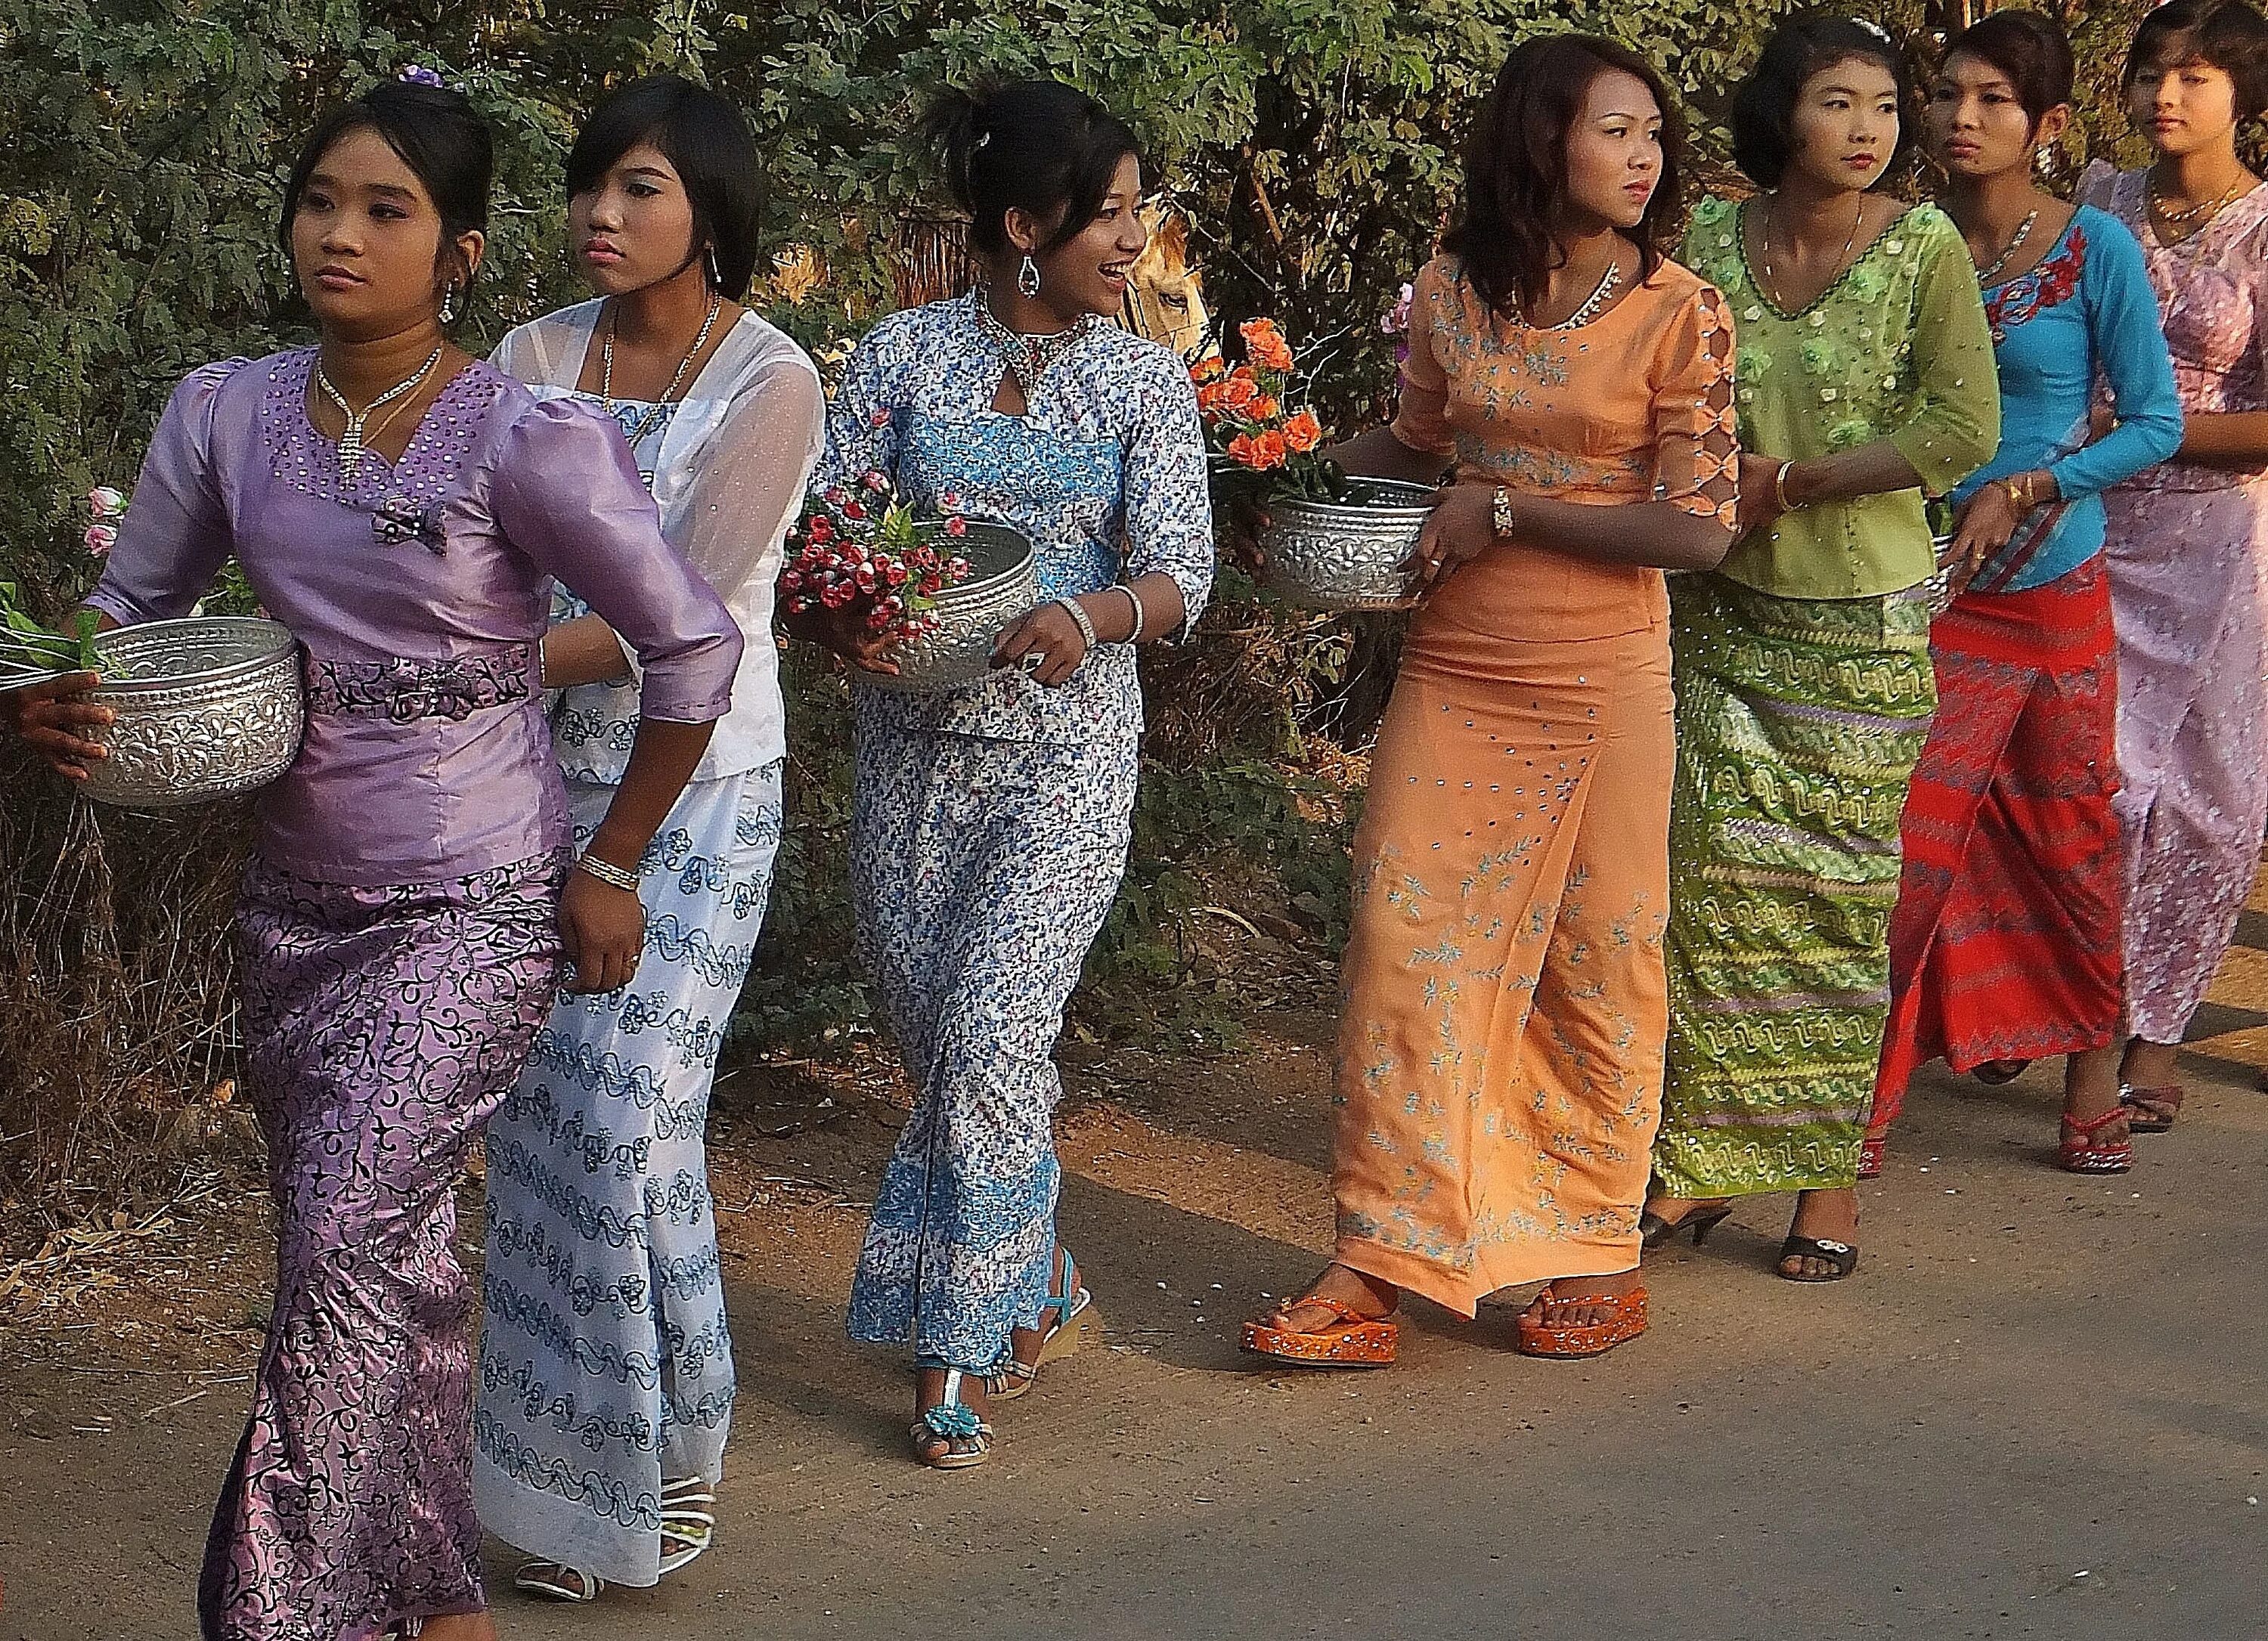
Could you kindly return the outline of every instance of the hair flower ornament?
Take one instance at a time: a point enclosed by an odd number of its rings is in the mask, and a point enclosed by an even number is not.
[[[401,69],[398,77],[401,82],[439,89],[444,88],[445,82],[439,72],[423,64],[412,64]]]

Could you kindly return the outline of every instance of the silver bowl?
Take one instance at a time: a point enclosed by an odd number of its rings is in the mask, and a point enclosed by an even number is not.
[[[1342,504],[1285,498],[1270,504],[1270,526],[1261,537],[1267,584],[1298,604],[1324,611],[1387,610],[1408,607],[1416,602],[1419,581],[1416,570],[1407,568],[1431,510],[1432,488],[1397,481],[1359,478],[1351,481],[1349,499]]]
[[[1037,602],[1036,561],[1031,543],[1008,526],[971,520],[963,537],[939,539],[971,563],[969,578],[939,592],[932,613],[938,623],[931,631],[897,645],[889,657],[900,669],[896,674],[860,674],[865,682],[878,688],[903,692],[928,692],[963,688],[991,673],[991,651],[1000,632]]]
[[[141,808],[171,808],[263,786],[284,773],[297,755],[305,723],[298,646],[288,629],[275,622],[253,617],[202,617],[153,622],[113,630],[97,638],[98,658],[104,681],[88,698],[117,712],[116,721],[98,733],[110,754],[90,763],[83,793],[109,804]]]

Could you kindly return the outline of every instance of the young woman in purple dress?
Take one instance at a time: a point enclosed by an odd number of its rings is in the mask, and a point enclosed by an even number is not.
[[[278,1217],[277,1287],[247,1430],[231,1468],[209,1542],[198,1601],[204,1641],[489,1640],[471,1486],[469,1288],[453,1255],[453,1185],[487,1119],[512,1087],[569,961],[578,990],[613,990],[636,971],[644,931],[637,875],[649,842],[690,777],[730,700],[742,639],[724,603],[663,541],[656,511],[612,420],[529,391],[453,346],[445,330],[479,268],[490,171],[489,131],[462,97],[432,85],[384,84],[327,117],[300,154],[286,190],[281,231],[320,338],[318,346],[199,368],[166,408],[101,583],[88,602],[107,627],[185,615],[230,556],[302,647],[308,714],[299,756],[259,803],[257,839],[237,920],[246,1038]],[[543,711],[540,650],[555,576],[592,603],[643,663],[642,718],[616,799],[578,857]],[[82,699],[87,675],[3,699],[18,732],[68,776],[100,756],[108,711]]]

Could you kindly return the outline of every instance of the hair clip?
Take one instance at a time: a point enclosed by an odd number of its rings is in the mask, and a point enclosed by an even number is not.
[[[437,70],[421,64],[411,64],[400,70],[398,77],[401,82],[438,89],[444,88],[445,83],[442,77]]]
[[[984,148],[990,141],[992,134],[989,130],[976,133],[971,145],[972,152]]]
[[[1863,30],[1874,35],[1887,45],[1894,45],[1895,41],[1888,29],[1870,18],[1856,18],[1848,19]]]

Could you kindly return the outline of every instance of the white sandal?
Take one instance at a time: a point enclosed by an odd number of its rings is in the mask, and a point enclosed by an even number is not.
[[[690,1476],[665,1483],[662,1492],[661,1532],[664,1547],[659,1570],[663,1576],[680,1571],[711,1548],[716,1524],[714,1494],[702,1476]]]
[[[523,1593],[569,1604],[594,1602],[608,1587],[606,1580],[593,1572],[556,1561],[532,1560],[523,1563],[514,1574],[514,1587]]]

